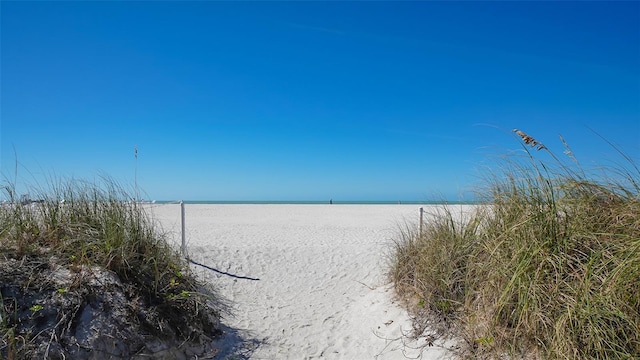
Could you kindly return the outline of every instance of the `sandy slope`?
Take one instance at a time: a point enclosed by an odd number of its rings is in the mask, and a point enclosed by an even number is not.
[[[279,359],[404,359],[422,354],[424,359],[441,358],[449,353],[442,347],[434,346],[419,350],[411,349],[426,340],[410,341],[403,336],[412,329],[407,313],[393,301],[393,292],[384,275],[391,240],[401,224],[418,222],[419,205],[186,205],[186,220],[188,253],[193,260],[223,272],[256,280],[223,275],[200,266],[194,266],[195,270],[217,286],[221,294],[232,304],[233,314],[223,319],[228,335],[222,343],[222,358]],[[180,237],[180,205],[162,205],[153,207],[154,214],[166,230],[174,231],[177,243]]]

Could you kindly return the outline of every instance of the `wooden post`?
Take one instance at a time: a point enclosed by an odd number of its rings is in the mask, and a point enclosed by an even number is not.
[[[182,241],[181,248],[182,254],[186,259],[186,244],[185,223],[185,208],[184,201],[182,200],[180,201],[181,209],[181,233]]]
[[[420,237],[422,235],[423,223],[423,214],[424,210],[421,206],[420,210],[420,214],[419,233]]]

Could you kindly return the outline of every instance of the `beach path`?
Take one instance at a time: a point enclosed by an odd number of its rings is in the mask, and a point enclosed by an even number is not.
[[[394,238],[404,223],[417,223],[420,205],[374,205],[198,204],[185,206],[187,250],[190,258],[203,266],[193,265],[193,269],[208,282],[213,284],[221,296],[229,302],[232,311],[222,319],[228,334],[220,343],[221,349],[220,358],[279,359],[402,359],[422,355],[422,359],[435,359],[451,354],[442,347],[419,347],[421,339],[412,342],[404,336],[411,331],[410,317],[394,298],[393,290],[385,275]],[[180,240],[180,204],[153,206],[153,213],[164,229],[174,233],[177,246]]]

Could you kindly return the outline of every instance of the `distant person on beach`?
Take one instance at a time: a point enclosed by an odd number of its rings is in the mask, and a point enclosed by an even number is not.
[[[333,204],[333,202],[331,198],[330,200],[330,204]]]

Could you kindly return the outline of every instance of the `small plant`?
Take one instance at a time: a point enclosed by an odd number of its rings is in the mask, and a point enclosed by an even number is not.
[[[179,293],[175,294],[171,293],[167,295],[168,299],[172,300],[176,300],[178,299],[182,300],[187,299],[191,297],[191,292],[184,290],[183,290]]]
[[[494,338],[492,337],[483,337],[481,338],[475,339],[475,341],[474,342],[481,345],[490,345],[494,343]]]
[[[37,304],[33,305],[28,309],[32,312],[31,316],[32,318],[36,315],[45,308],[41,305]]]
[[[438,300],[440,301],[436,301],[436,306],[440,312],[445,313],[450,313],[452,309],[452,305],[451,301],[447,300]]]

